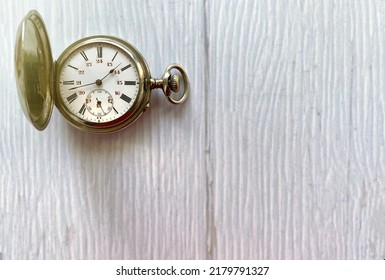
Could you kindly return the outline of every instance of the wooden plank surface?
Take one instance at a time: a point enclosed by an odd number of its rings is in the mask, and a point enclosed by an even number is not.
[[[214,258],[311,259],[383,259],[385,255],[384,126],[384,1],[234,1],[227,4],[217,1],[208,6],[210,90],[209,104],[215,104],[215,109],[208,111],[209,126],[211,179],[212,194],[209,198],[213,212],[212,237]]]
[[[5,0],[0,11],[0,78],[2,83],[0,121],[0,258],[7,259],[358,259],[385,259],[385,168],[384,133],[385,1],[283,1],[119,1],[39,1]],[[99,136],[89,135],[72,128],[56,110],[45,132],[36,132],[22,115],[14,81],[13,52],[16,30],[21,19],[31,9],[37,9],[45,19],[55,59],[71,43],[85,36],[100,34],[117,36],[134,44],[145,57],[154,76],[160,76],[168,64],[178,62],[188,70],[192,89],[190,99],[182,106],[171,106],[159,91],[153,94],[150,110],[132,126],[116,134]]]

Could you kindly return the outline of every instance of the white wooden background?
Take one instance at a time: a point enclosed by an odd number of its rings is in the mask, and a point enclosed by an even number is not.
[[[0,5],[0,258],[5,259],[384,259],[385,254],[385,0],[343,0],[171,1],[87,1],[5,0]],[[134,44],[144,55],[154,76],[160,76],[169,63],[178,62],[189,71],[192,91],[188,102],[180,106],[172,106],[158,91],[153,94],[150,110],[130,128],[112,135],[89,135],[72,128],[55,109],[50,124],[44,132],[38,132],[25,120],[19,105],[14,79],[13,52],[16,30],[21,19],[31,8],[38,9],[46,22],[55,59],[71,43],[84,36],[99,34],[116,35]]]

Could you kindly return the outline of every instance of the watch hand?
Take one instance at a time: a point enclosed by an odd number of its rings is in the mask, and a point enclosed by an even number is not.
[[[91,83],[88,84],[75,87],[68,89],[71,90],[77,89],[83,87],[84,87],[95,84],[97,83],[95,82]]]
[[[102,81],[108,76],[114,72],[114,70],[116,70],[121,64],[120,62],[116,67],[112,69],[101,79],[100,80]]]
[[[105,111],[103,109],[101,105],[100,108],[102,111],[104,115],[106,115]]]
[[[101,105],[102,102],[97,99],[99,98],[96,98],[97,102],[97,108],[100,108],[105,116],[106,114],[102,107],[102,103]]]
[[[108,76],[114,72],[114,70],[116,70],[121,64],[120,62],[116,67],[112,69],[101,79],[97,79],[95,82],[84,85],[79,86],[68,89],[71,90],[77,89],[83,87],[84,87],[95,84],[100,85],[101,85],[103,80]]]

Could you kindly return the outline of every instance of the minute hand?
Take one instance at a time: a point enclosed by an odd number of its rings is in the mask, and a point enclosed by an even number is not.
[[[97,83],[95,82],[91,83],[88,84],[75,87],[68,89],[71,90],[77,89],[83,87],[84,87],[95,84]]]
[[[120,62],[116,67],[110,70],[101,80],[102,81],[108,76],[114,72],[114,70],[116,70],[121,64]]]

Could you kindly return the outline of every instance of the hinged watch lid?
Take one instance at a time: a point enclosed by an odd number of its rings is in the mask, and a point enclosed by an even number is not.
[[[52,81],[53,75],[52,70],[53,60],[49,41],[45,25],[40,15],[37,11],[30,11],[24,18],[19,27],[17,34],[15,50],[15,63],[16,79],[19,99],[25,115],[38,130],[44,130],[48,124],[52,111],[53,104]]]

